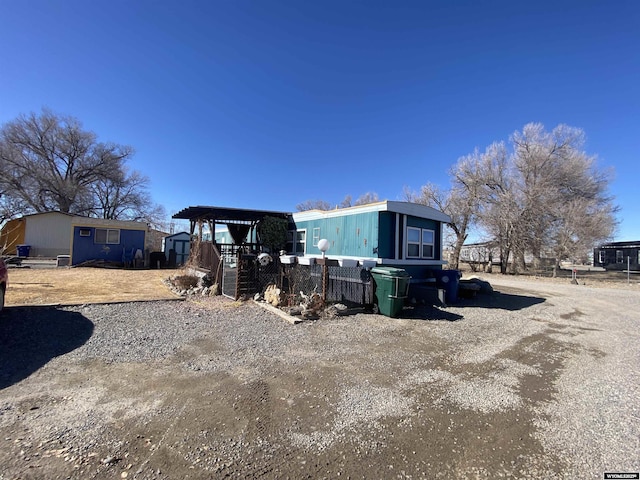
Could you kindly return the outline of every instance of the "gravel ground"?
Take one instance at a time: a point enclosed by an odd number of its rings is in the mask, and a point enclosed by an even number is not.
[[[70,308],[9,308],[0,317],[0,479],[29,478],[330,478],[341,476],[356,478],[602,478],[604,471],[640,472],[640,354],[638,350],[640,293],[636,287],[606,288],[498,277],[490,279],[496,291],[445,309],[422,307],[404,309],[402,320],[362,314],[291,325],[252,302],[240,303],[221,298],[192,298],[186,301],[88,305]]]

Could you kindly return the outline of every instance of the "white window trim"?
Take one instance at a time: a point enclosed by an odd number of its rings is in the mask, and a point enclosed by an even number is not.
[[[313,230],[313,246],[316,248],[320,239],[320,227],[314,227]]]
[[[404,245],[406,259],[423,259],[432,260],[436,258],[435,253],[435,238],[436,240],[435,230],[410,226],[406,226],[405,231],[405,236],[406,234]],[[409,230],[418,230],[420,240],[417,242],[413,241],[409,241]],[[419,250],[417,256],[409,255],[409,245],[418,245]],[[423,256],[423,247],[426,245],[431,246],[432,254],[431,256]],[[424,232],[429,232],[432,234],[433,242],[424,242]]]
[[[94,240],[94,244],[100,244],[115,245],[120,244],[120,239],[121,235],[120,229],[98,228],[95,229]],[[98,235],[97,234],[98,231],[105,231],[105,242],[98,242],[97,239]],[[117,231],[117,242],[109,241],[110,233],[115,231],[116,233]]]
[[[304,256],[306,252],[307,229],[300,229],[295,231],[294,238],[294,249],[295,255],[302,256]],[[304,233],[304,240],[303,242],[299,242],[298,239],[298,233]],[[303,243],[302,244],[303,246],[302,248],[302,252],[297,251],[297,247],[298,243]]]
[[[421,251],[420,249],[421,258],[428,259],[434,259],[435,257],[435,231],[430,229],[422,229],[421,234]],[[423,253],[425,244],[426,245],[431,246],[432,255],[430,256],[424,256]],[[428,243],[424,241],[424,232],[431,232],[433,241]]]
[[[407,226],[405,231],[406,233],[406,239],[405,243],[406,245],[406,259],[417,259],[421,258],[420,253],[421,255],[421,228],[415,227]],[[409,241],[409,230],[418,230],[418,236],[419,240],[417,242],[413,241]],[[409,255],[409,245],[418,245],[418,255]]]

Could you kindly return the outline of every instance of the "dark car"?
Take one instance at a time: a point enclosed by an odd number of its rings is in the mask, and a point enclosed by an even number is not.
[[[8,270],[4,259],[0,258],[0,310],[2,310],[4,306],[5,300],[5,294],[8,282]]]

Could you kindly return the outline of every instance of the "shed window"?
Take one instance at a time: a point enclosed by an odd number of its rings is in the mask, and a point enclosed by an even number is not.
[[[81,228],[79,231],[79,236],[82,237],[89,237],[91,234],[91,230],[87,228]]]
[[[417,258],[432,259],[434,258],[435,234],[434,230],[415,228],[417,227],[407,227],[407,258]]]
[[[623,250],[616,250],[616,263],[624,263],[624,254]]]
[[[606,251],[604,250],[600,250],[599,253],[599,258],[598,260],[600,264],[605,264],[606,260]]]
[[[320,239],[320,229],[321,228],[317,227],[313,229],[313,246],[316,248]]]
[[[95,228],[95,234],[94,243],[99,244],[120,244],[120,229],[101,229]]]

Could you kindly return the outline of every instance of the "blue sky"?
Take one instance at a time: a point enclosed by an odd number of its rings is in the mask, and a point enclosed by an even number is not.
[[[365,192],[377,192],[381,199],[400,200],[404,186],[416,190],[428,181],[448,187],[447,171],[458,158],[509,136],[529,122],[541,122],[549,130],[562,123],[581,128],[587,133],[586,152],[598,156],[599,166],[616,171],[611,191],[621,209],[617,240],[640,239],[640,214],[637,171],[640,146],[640,1],[449,1],[140,1],[0,0],[0,124],[43,107],[78,118],[102,140],[131,145],[137,152],[130,165],[150,177],[152,197],[171,214],[191,205],[211,205],[291,211],[306,199],[321,199],[337,204],[349,193],[354,199]]]

